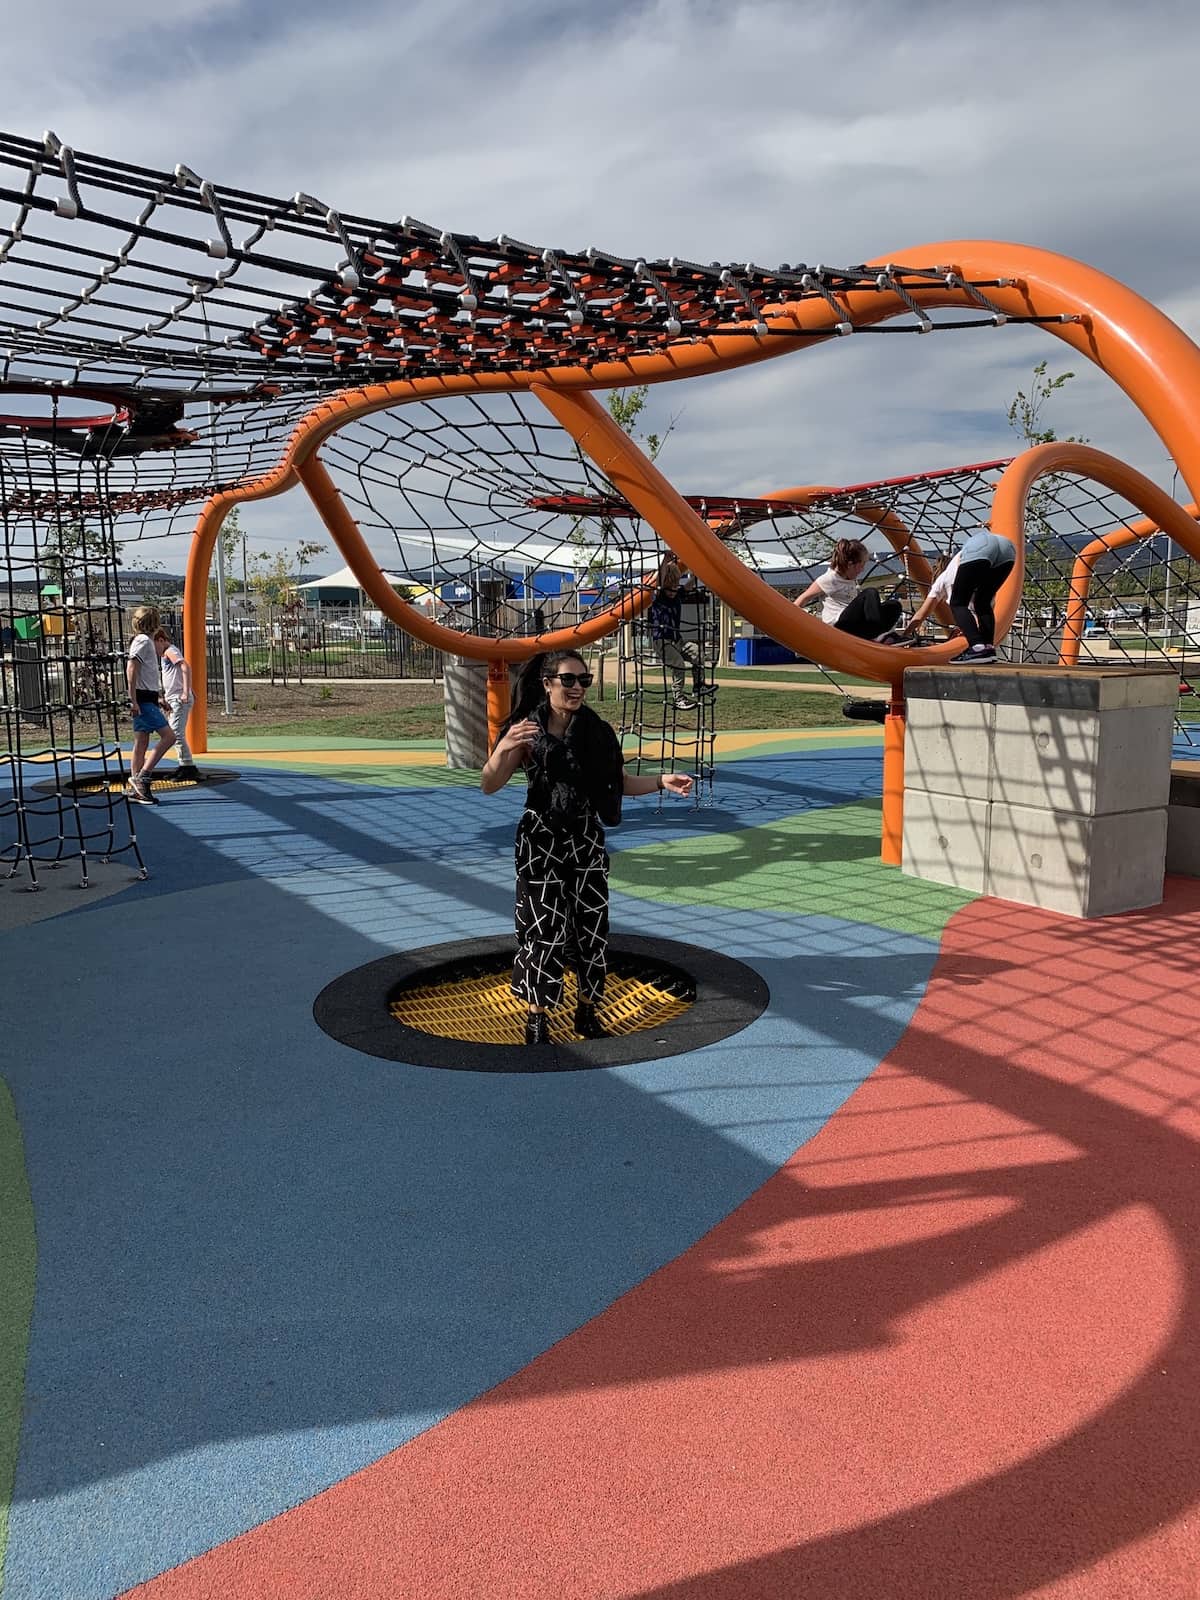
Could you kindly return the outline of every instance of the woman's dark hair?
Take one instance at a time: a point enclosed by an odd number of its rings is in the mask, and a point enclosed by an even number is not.
[[[518,675],[511,716],[503,723],[502,734],[515,723],[529,718],[547,697],[543,680],[556,674],[564,661],[577,661],[586,669],[586,663],[578,651],[567,649],[537,655],[524,664]]]
[[[868,553],[864,543],[856,539],[840,539],[836,542],[830,562],[831,569],[840,576],[845,576],[850,567],[866,557]]]

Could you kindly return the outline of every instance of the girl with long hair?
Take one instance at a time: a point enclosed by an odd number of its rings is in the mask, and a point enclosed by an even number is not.
[[[856,539],[838,539],[828,567],[793,603],[802,609],[818,598],[822,601],[821,621],[862,638],[888,643],[897,643],[897,630],[902,620],[902,608],[898,600],[883,597],[875,589],[862,589],[858,581],[870,560],[865,543]]]
[[[633,775],[626,773],[616,732],[584,702],[593,679],[580,655],[567,651],[534,657],[520,674],[513,710],[480,776],[485,794],[498,792],[522,766],[528,782],[527,801],[516,831],[516,953],[511,988],[528,1007],[524,1040],[531,1045],[549,1043],[548,1011],[561,1003],[564,971],[569,959],[577,973],[578,995],[573,1031],[584,1038],[600,1038],[607,1034],[596,1008],[602,1000],[607,968],[608,912],[608,864],[603,827],[620,823],[622,797],[665,791],[684,797],[691,793],[692,777],[681,774]]]

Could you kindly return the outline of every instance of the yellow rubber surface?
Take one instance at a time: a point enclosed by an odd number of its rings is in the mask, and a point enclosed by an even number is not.
[[[440,1037],[487,1044],[523,1045],[527,1006],[509,990],[510,972],[498,972],[454,978],[401,991],[389,1004],[392,1016],[405,1026]],[[622,1035],[657,1027],[683,1014],[692,1002],[650,981],[608,973],[604,1002],[597,1007],[597,1016],[609,1034]],[[563,1005],[549,1014],[549,1031],[553,1042],[568,1043],[578,1039],[571,1026],[577,995],[574,973],[565,973]]]

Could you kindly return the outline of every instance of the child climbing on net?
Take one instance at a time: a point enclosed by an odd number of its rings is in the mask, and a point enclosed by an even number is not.
[[[966,664],[981,664],[996,660],[994,599],[1015,566],[1015,548],[1011,540],[983,528],[969,534],[960,549],[936,575],[924,599],[899,637],[899,642],[907,642],[915,636],[925,619],[939,602],[948,604],[958,629],[966,639],[968,646],[959,659]]]

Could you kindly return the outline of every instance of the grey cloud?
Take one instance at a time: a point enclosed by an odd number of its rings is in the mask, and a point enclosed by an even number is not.
[[[1015,238],[1088,261],[1175,312],[1193,335],[1200,330],[1200,268],[1194,164],[1194,65],[1200,22],[1192,5],[1162,0],[1135,8],[1065,0],[1051,8],[1002,0],[982,14],[932,0],[855,6],[669,0],[612,7],[510,0],[500,7],[448,0],[435,7],[352,0],[340,6],[186,0],[166,12],[149,0],[119,0],[99,11],[81,3],[23,11],[9,19],[5,121],[17,132],[37,134],[47,124],[76,145],[157,167],[183,160],[216,181],[283,194],[300,187],[345,210],[386,217],[409,212],[446,227],[565,245],[726,260],[853,262],[953,238]],[[1013,450],[1003,410],[1036,359],[1081,372],[1056,403],[1056,423],[1159,473],[1163,450],[1118,391],[1044,335],[1011,329],[924,339],[864,336],[700,384],[664,387],[653,399],[656,420],[684,408],[664,464],[681,486],[750,491],[792,480],[858,481]],[[310,536],[315,519],[292,494],[244,514],[251,537]]]

